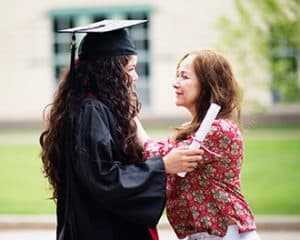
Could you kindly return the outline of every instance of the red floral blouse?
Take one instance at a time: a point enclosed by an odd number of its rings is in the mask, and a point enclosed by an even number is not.
[[[204,152],[203,159],[195,170],[189,173],[183,178],[176,175],[168,175],[167,186],[167,199],[166,208],[169,221],[179,238],[183,238],[194,233],[205,232],[214,235],[223,237],[226,233],[229,222],[236,222],[240,232],[252,231],[256,228],[253,215],[241,192],[240,185],[240,176],[243,159],[243,142],[240,131],[235,123],[229,120],[223,119],[215,120],[210,131],[203,142]],[[150,140],[145,143],[144,155],[145,159],[152,156],[157,155],[164,156],[174,147],[184,144],[190,144],[192,139],[192,135],[186,140],[179,143],[174,143],[168,138],[162,141],[156,141]]]

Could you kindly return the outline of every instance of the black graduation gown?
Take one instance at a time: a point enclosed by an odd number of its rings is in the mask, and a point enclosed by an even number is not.
[[[147,240],[151,238],[147,227],[154,227],[158,222],[164,208],[166,197],[166,174],[161,156],[153,158],[133,164],[128,164],[128,160],[122,151],[115,127],[115,120],[110,110],[104,104],[97,100],[89,97],[84,100],[73,121],[67,128],[67,138],[65,146],[65,165],[62,171],[62,187],[58,194],[57,207],[57,239],[96,240]]]

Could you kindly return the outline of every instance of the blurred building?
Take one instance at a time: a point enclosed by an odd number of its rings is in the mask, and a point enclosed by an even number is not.
[[[186,1],[176,0],[153,1],[139,0],[109,0],[95,1],[79,0],[75,1],[59,0],[31,0],[23,1],[11,0],[2,5],[0,30],[2,35],[0,47],[1,55],[0,123],[12,123],[41,122],[44,107],[50,103],[58,81],[59,75],[64,65],[69,64],[69,44],[71,36],[67,34],[56,34],[57,30],[108,18],[149,19],[149,23],[131,29],[139,51],[139,62],[138,70],[140,77],[138,84],[138,91],[143,103],[142,117],[147,118],[184,116],[187,112],[174,106],[174,97],[171,84],[175,77],[175,69],[178,58],[187,51],[200,48],[217,48],[220,44],[216,22],[219,17],[223,15],[235,17],[233,0],[213,0],[209,1],[201,0],[190,0]],[[267,86],[269,77],[267,73],[257,71],[252,83],[247,80],[247,85],[242,78],[238,78],[245,87],[245,101],[250,103],[253,99],[266,106],[270,103],[270,92]],[[238,68],[238,63],[234,63],[234,69]],[[78,41],[83,36],[78,36]]]

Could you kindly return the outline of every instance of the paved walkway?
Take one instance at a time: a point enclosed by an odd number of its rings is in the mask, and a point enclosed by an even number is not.
[[[258,230],[261,240],[300,240],[300,230],[298,231],[294,230],[290,231],[282,230],[262,230],[260,231]],[[166,228],[166,227],[161,228],[160,225],[158,230],[160,239],[161,240],[178,240],[178,239],[175,234],[171,229],[170,227]],[[0,238],[1,240],[1,236],[0,234]]]
[[[55,231],[53,230],[0,230],[0,239],[3,240],[54,240],[55,238]],[[259,233],[261,237],[262,240],[299,240],[300,238],[300,232],[294,231],[287,231],[289,232],[281,231],[277,231],[273,232],[269,231],[263,231]],[[168,229],[159,229],[159,232],[160,240],[177,240],[177,239],[174,233]]]
[[[55,216],[0,216],[0,239],[3,240],[55,240]],[[300,216],[260,216],[256,218],[258,230],[262,240],[300,240]],[[176,240],[178,239],[169,225],[167,219],[163,216],[158,226],[160,240]]]

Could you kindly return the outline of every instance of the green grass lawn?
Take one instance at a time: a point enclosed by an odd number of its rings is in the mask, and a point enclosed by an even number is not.
[[[53,202],[47,199],[50,195],[48,188],[47,180],[42,177],[41,168],[41,162],[39,158],[39,146],[36,144],[0,144],[0,213],[3,214],[37,214],[54,213],[54,206]]]
[[[242,177],[242,190],[255,214],[300,214],[300,189],[299,185],[300,179],[300,126],[292,129],[278,128],[246,129],[244,133],[245,139],[245,156]],[[36,140],[38,133],[37,131],[14,131],[11,135],[8,131],[0,132],[0,214],[43,214],[54,213],[55,210],[53,201],[48,199],[50,195],[48,188],[46,179],[43,178],[41,171],[41,162],[39,158],[39,147]],[[167,135],[170,129],[147,129],[154,138],[159,138]]]
[[[300,179],[300,140],[245,140],[245,156],[242,174],[242,190],[254,213],[259,214],[300,214],[300,189],[299,185]]]

